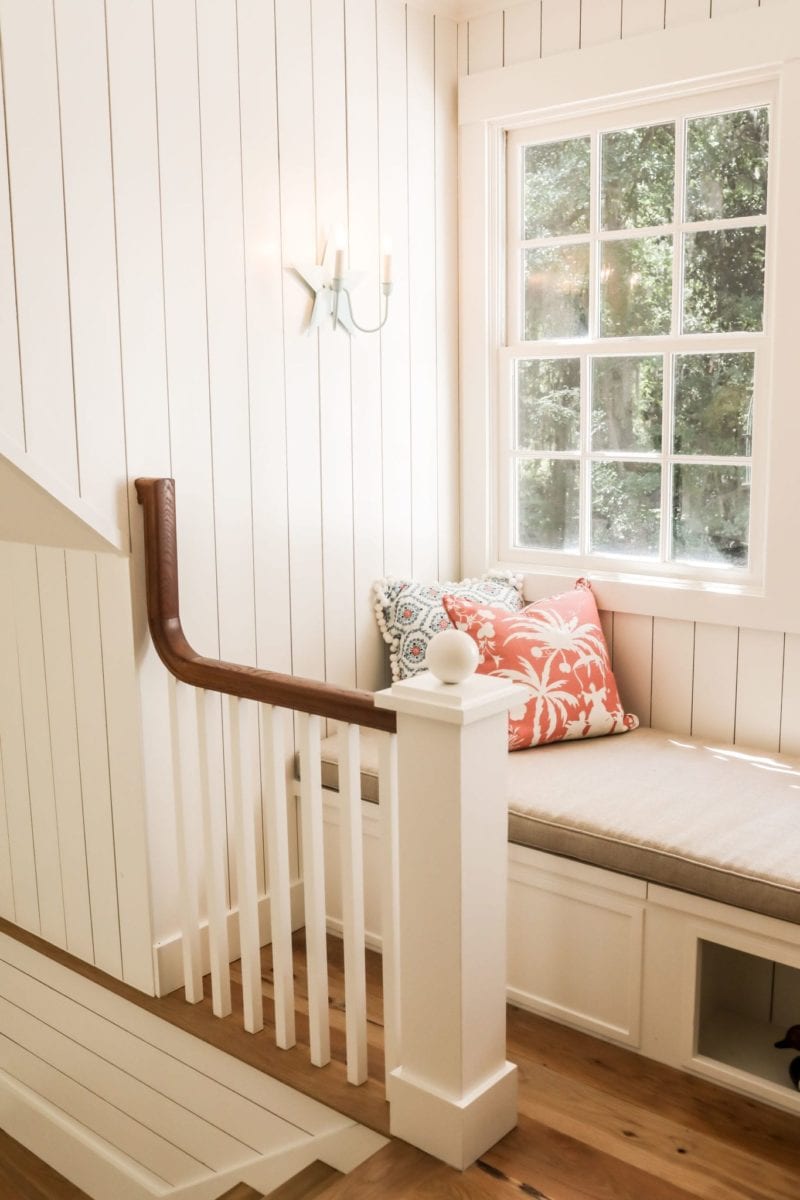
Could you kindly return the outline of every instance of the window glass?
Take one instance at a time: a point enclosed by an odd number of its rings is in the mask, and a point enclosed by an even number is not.
[[[592,361],[591,408],[592,449],[597,450],[660,452],[662,436],[663,376],[663,357],[657,356],[596,357]]]
[[[685,239],[683,328],[686,333],[760,331],[763,327],[765,248],[765,227],[761,227],[698,232],[687,234]]]
[[[769,116],[767,107],[762,107],[697,118],[687,122],[686,220],[690,222],[760,215],[766,213],[769,134]]]
[[[675,362],[674,450],[677,455],[748,456],[751,450],[754,357],[751,353],[677,355]]]
[[[675,126],[671,123],[615,131],[603,135],[601,141],[601,227],[605,230],[660,226],[672,222],[674,204]]]
[[[551,451],[578,450],[580,429],[580,361],[576,359],[521,360],[517,364],[517,397],[516,444],[519,449],[537,451]]]
[[[672,315],[672,237],[644,237],[602,243],[600,279],[600,331],[602,337],[620,337],[665,334],[670,331]]]
[[[525,147],[524,157],[523,238],[532,239],[588,232],[590,220],[590,138],[584,137],[565,141]]]
[[[659,546],[660,516],[661,466],[656,463],[624,462],[603,461],[592,463],[592,476],[591,547],[593,551],[642,557],[657,556]]]
[[[589,272],[590,248],[588,244],[577,244],[524,250],[524,340],[559,339],[586,336],[588,328],[589,304]]]
[[[579,543],[579,514],[580,482],[578,461],[543,458],[518,462],[517,495],[518,531],[517,544],[522,547],[575,551]]]
[[[750,472],[749,467],[675,464],[674,468],[673,505],[673,557],[679,561],[734,565],[745,565],[748,557],[749,496]]]

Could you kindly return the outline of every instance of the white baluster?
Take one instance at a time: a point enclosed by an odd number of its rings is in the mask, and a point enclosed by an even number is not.
[[[399,882],[398,859],[399,850],[398,815],[397,736],[393,734],[378,733],[380,823],[381,835],[381,912],[384,1049],[387,1097],[391,1086],[391,1073],[399,1064],[400,1022],[399,973]]]
[[[344,950],[347,1066],[348,1082],[361,1085],[367,1079],[366,992],[363,852],[360,783],[359,726],[341,724],[339,728],[339,789],[340,793],[342,910]]]
[[[228,909],[226,893],[225,862],[227,835],[224,819],[224,796],[212,796],[210,780],[209,755],[209,729],[214,718],[219,719],[219,697],[215,694],[196,688],[196,720],[200,794],[203,823],[206,901],[208,914],[208,932],[213,1014],[223,1018],[231,1013],[230,959],[227,918]]]
[[[330,1061],[330,1045],[324,863],[320,743],[320,717],[299,713],[298,730],[300,757],[302,844],[310,1042],[311,1064],[322,1067]]]
[[[263,1028],[263,1008],[258,910],[253,773],[250,755],[250,717],[256,713],[252,703],[229,696],[232,793],[234,824],[234,841],[237,887],[244,1018],[244,1028],[249,1032],[257,1032]]]
[[[179,902],[185,994],[188,1003],[198,1003],[203,997],[199,919],[196,826],[190,798],[197,790],[192,786],[196,779],[197,757],[192,752],[188,707],[191,697],[191,690],[169,675],[169,700],[171,733],[177,857],[178,863]]]
[[[266,831],[269,883],[274,991],[274,1015],[277,1046],[286,1049],[295,1045],[295,1023],[289,846],[287,811],[286,758],[284,731],[284,710],[267,705],[261,705],[262,735],[263,802]]]

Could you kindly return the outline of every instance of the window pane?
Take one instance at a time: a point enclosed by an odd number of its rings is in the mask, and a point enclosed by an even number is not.
[[[592,364],[592,449],[597,450],[660,451],[662,427],[663,361],[661,355],[594,358]]]
[[[605,134],[602,138],[601,216],[602,228],[612,230],[625,228],[654,226],[671,223],[674,204],[675,124],[666,124],[631,129]]]
[[[590,201],[590,138],[584,137],[559,142],[524,147],[524,200],[523,237],[529,239],[588,232]]]
[[[620,462],[597,462],[592,465],[592,551],[650,557],[658,555],[659,541],[661,468],[659,464]]]
[[[580,359],[543,359],[517,361],[517,448],[538,451],[578,449],[580,424]]]
[[[517,515],[518,526],[517,543],[520,547],[562,550],[577,550],[579,542],[579,462],[566,460],[543,459],[518,462]]]
[[[765,255],[765,229],[761,227],[692,233],[685,236],[683,332],[709,332],[760,331],[763,326],[764,265]]]
[[[586,336],[588,327],[589,284],[589,245],[578,245],[524,250],[525,303],[524,312],[524,340],[577,337]]]
[[[696,221],[759,215],[766,213],[769,134],[769,111],[763,107],[695,119],[688,122],[687,145],[686,221]]]
[[[751,450],[751,416],[754,368],[754,355],[749,353],[678,355],[675,361],[675,412],[674,453],[729,456],[740,455],[750,456]]]
[[[748,467],[689,465],[676,464],[674,468],[673,517],[673,556],[676,560],[743,566],[748,562],[749,494],[750,471]]]
[[[662,334],[670,332],[672,289],[672,237],[649,237],[632,240],[605,242],[602,246],[601,273],[601,336],[629,336]]]

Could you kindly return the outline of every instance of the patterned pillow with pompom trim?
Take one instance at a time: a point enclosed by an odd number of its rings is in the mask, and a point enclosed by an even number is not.
[[[426,669],[425,660],[428,643],[439,632],[452,627],[442,602],[444,595],[453,596],[479,604],[488,604],[512,613],[523,608],[522,576],[498,572],[479,579],[466,579],[462,581],[426,584],[410,580],[390,578],[377,581],[374,586],[375,610],[379,628],[390,649],[390,661],[393,681],[410,678]]]

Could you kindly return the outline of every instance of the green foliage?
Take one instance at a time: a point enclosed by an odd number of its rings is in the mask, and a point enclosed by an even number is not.
[[[523,218],[524,238],[529,239],[560,236],[588,232],[590,197],[590,138],[582,137],[558,142],[527,146],[524,152]]]
[[[637,227],[651,227],[671,223],[674,201],[675,136],[674,123],[633,128],[605,134],[602,139],[601,200],[601,221],[603,229],[613,230]]]
[[[685,333],[710,332],[760,331],[763,326],[763,308],[765,249],[765,227],[698,232],[686,234],[683,327]]]
[[[679,561],[689,561],[746,565],[748,557],[749,501],[750,468],[678,464],[674,468],[673,497],[673,557]]]
[[[672,300],[672,238],[663,236],[607,242],[602,245],[600,336],[611,337],[664,334],[670,332]]]
[[[657,555],[659,547],[661,468],[659,463],[595,462],[592,467],[592,551],[650,557]]]
[[[517,363],[517,446],[521,449],[541,451],[577,450],[579,446],[580,414],[580,359],[557,359],[524,360]]]
[[[688,122],[687,153],[686,221],[696,221],[760,215],[766,213],[767,195],[769,133],[769,109],[763,107],[698,118]]]
[[[592,446],[593,450],[660,451],[662,434],[663,359],[660,355],[644,356],[596,357],[592,360]]]
[[[524,547],[569,550],[577,549],[579,538],[579,466],[578,461],[541,459],[520,462],[518,468],[518,544]]]
[[[754,354],[741,352],[722,354],[693,354],[676,356],[675,381],[674,453],[723,456],[749,455],[751,447],[751,416],[754,364]]]

